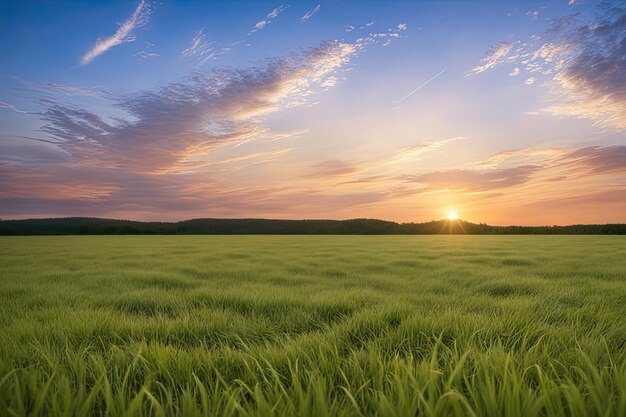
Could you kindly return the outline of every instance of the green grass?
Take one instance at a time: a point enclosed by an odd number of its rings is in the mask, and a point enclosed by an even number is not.
[[[0,238],[0,416],[399,416],[626,416],[626,241],[623,237],[575,236],[92,236]]]

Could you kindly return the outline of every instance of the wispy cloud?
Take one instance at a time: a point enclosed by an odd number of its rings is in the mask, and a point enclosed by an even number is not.
[[[434,151],[452,142],[467,139],[464,135],[440,140],[426,142],[405,148],[396,153],[381,160],[381,164],[397,164],[410,161],[414,161],[426,154]]]
[[[624,48],[626,44],[626,7],[613,9],[611,16],[599,21],[579,25],[555,41],[560,46],[557,58],[545,64],[550,65],[560,65],[556,74],[551,80],[551,98],[557,102],[544,110],[557,115],[569,115],[593,120],[597,125],[610,126],[621,130],[626,129],[626,62]]]
[[[142,50],[142,51],[137,52],[135,55],[142,59],[146,59],[153,58],[161,56],[159,53],[151,52]]]
[[[524,148],[505,151],[490,157],[486,160],[456,168],[403,177],[407,181],[424,184],[436,190],[455,190],[459,192],[483,192],[491,190],[524,186],[524,192],[520,194],[520,198],[533,199],[543,199],[550,195],[588,192],[592,183],[595,192],[611,187],[611,181],[607,182],[606,177],[611,178],[614,184],[622,184],[626,177],[623,162],[626,155],[626,146],[595,146],[577,149],[555,148]]]
[[[582,148],[566,153],[555,161],[556,164],[567,164],[573,167],[572,171],[579,175],[607,173],[612,173],[616,172],[621,173],[626,176],[626,146],[614,145],[616,146],[597,146]]]
[[[274,132],[267,128],[259,128],[255,130],[254,135],[250,135],[242,138],[243,139],[232,146],[233,149],[257,140],[270,141],[279,141],[298,137],[308,132],[308,129],[300,129],[289,132],[282,133]]]
[[[18,109],[17,107],[11,104],[3,102],[0,102],[0,108],[2,108],[19,113],[28,114],[29,112]]]
[[[208,72],[195,72],[187,80],[166,84],[154,90],[122,95],[110,93],[106,96],[112,106],[110,113],[127,115],[123,117],[111,118],[59,100],[40,100],[45,110],[41,113],[44,124],[41,130],[57,141],[59,147],[83,163],[120,168],[140,172],[154,172],[166,170],[190,158],[207,153],[224,143],[238,143],[257,138],[278,139],[282,137],[269,133],[263,123],[262,116],[282,109],[301,105],[317,90],[328,87],[325,82],[337,70],[349,62],[358,47],[349,43],[326,42],[301,54],[268,61],[266,65],[242,70],[223,68]]]
[[[190,46],[182,51],[181,56],[187,59],[191,58],[196,57],[201,59],[201,64],[214,57],[215,55],[213,44],[207,40],[204,32],[204,28],[201,28],[196,34],[193,38]]]
[[[527,16],[533,20],[537,20],[539,18],[540,12],[537,10],[531,10],[526,13]]]
[[[53,93],[61,93],[70,96],[99,96],[104,95],[104,91],[101,88],[92,86],[88,87],[84,86],[71,85],[52,82],[42,82],[34,81],[15,76],[13,78],[23,84],[30,88],[34,88],[39,94],[43,91]]]
[[[131,33],[134,29],[143,25],[147,22],[149,14],[149,8],[145,1],[146,0],[141,0],[131,17],[122,23],[114,35],[104,39],[98,39],[95,44],[81,59],[81,65],[85,65],[89,63],[98,56],[106,52],[113,47],[124,43],[133,41],[135,39]]]
[[[539,81],[546,90],[546,97],[551,104],[542,111],[556,115],[565,115],[592,120],[595,124],[620,130],[626,129],[626,61],[624,57],[624,45],[626,41],[626,8],[616,4],[606,7],[599,6],[599,14],[585,20],[581,14],[572,14],[550,21],[542,35],[533,37],[531,43],[517,42],[514,51],[511,42],[502,42],[494,45],[480,63],[470,74],[480,73],[503,63],[513,63],[533,75],[525,80],[525,84],[532,84]]]
[[[321,6],[321,4],[318,4],[315,8],[311,10],[306,13],[301,17],[301,21],[303,22],[307,21],[320,10]]]
[[[528,182],[532,174],[539,170],[539,166],[528,165],[519,167],[496,169],[487,171],[466,169],[457,169],[434,172],[417,176],[412,178],[415,181],[439,187],[464,190],[477,191],[481,191],[498,189],[510,187]]]
[[[419,91],[441,75],[446,71],[447,67],[446,67],[429,79],[421,84],[417,87],[412,90],[395,103],[397,104],[395,105],[399,105],[407,99]]]
[[[493,68],[504,61],[511,50],[513,46],[510,42],[500,42],[490,47],[485,56],[481,59],[480,64],[471,70],[466,76],[478,74]]]
[[[488,158],[470,165],[480,169],[500,168],[505,167],[525,165],[546,165],[568,153],[568,150],[559,148],[537,147],[522,148],[507,150],[493,155]]]
[[[348,162],[334,159],[335,160],[328,160],[317,163],[311,166],[314,171],[307,175],[308,177],[323,178],[335,177],[348,175],[356,173],[361,170],[358,166]]]
[[[8,149],[0,149],[0,206],[2,215],[87,215],[144,218],[172,213],[178,218],[211,214],[216,216],[237,215],[290,216],[306,204],[313,212],[330,212],[349,203],[353,207],[383,198],[383,193],[356,192],[349,195],[339,195],[314,187],[307,190],[294,186],[289,178],[280,186],[272,186],[269,179],[256,176],[295,151],[295,146],[285,146],[285,140],[306,133],[305,129],[277,133],[270,130],[265,116],[278,111],[307,103],[339,69],[345,67],[362,46],[356,43],[324,42],[314,48],[265,61],[257,65],[242,69],[227,67],[206,71],[195,71],[186,78],[151,89],[129,93],[107,91],[99,97],[97,110],[88,107],[83,100],[42,92],[37,113],[43,125],[39,133],[43,138],[16,142]],[[54,149],[59,156],[45,164],[33,161],[33,146]],[[245,147],[226,146],[250,140],[258,142]],[[255,176],[254,185],[244,180],[251,175]],[[26,158],[19,152],[28,152],[31,158]]]
[[[325,178],[331,178],[337,176],[352,176],[359,174],[367,173],[368,182],[373,182],[374,178],[378,181],[390,178],[391,173],[405,168],[411,164],[423,158],[428,154],[452,142],[464,139],[467,137],[459,136],[441,140],[425,142],[417,145],[404,148],[390,154],[374,158],[348,162],[336,159],[326,160],[311,166],[313,172],[307,175],[308,177]],[[360,179],[343,181],[341,184],[354,184],[364,182]]]
[[[266,16],[266,18],[256,23],[255,25],[249,33],[250,34],[258,31],[262,29],[267,25],[277,18],[279,14],[286,10],[290,6],[284,6],[282,5],[275,8],[269,13]]]
[[[257,165],[274,161],[283,155],[294,150],[294,148],[286,148],[283,149],[259,152],[230,158],[221,160],[217,163],[222,164],[236,164],[237,168],[241,168],[253,165]]]
[[[407,31],[408,25],[404,23],[400,23],[393,27],[388,27],[384,30],[377,30],[373,27],[375,22],[369,22],[364,25],[357,27],[353,26],[349,26],[344,30],[347,32],[351,32],[355,31],[360,32],[367,30],[367,34],[360,37],[355,42],[362,45],[366,45],[382,41],[382,46],[385,47],[389,45],[393,39],[398,39],[402,37],[402,32]]]
[[[41,89],[50,91],[59,92],[68,95],[75,95],[96,96],[102,93],[99,88],[93,87],[89,87],[75,86],[56,83],[51,82],[43,83],[34,83],[30,83]]]

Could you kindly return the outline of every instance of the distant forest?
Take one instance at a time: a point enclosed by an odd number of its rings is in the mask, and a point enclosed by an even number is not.
[[[134,234],[264,234],[343,234],[366,235],[401,234],[561,234],[585,234],[622,235],[626,234],[626,224],[581,225],[559,226],[495,226],[467,222],[460,220],[441,220],[422,223],[401,223],[372,219],[332,220],[282,220],[260,219],[196,219],[177,222],[144,222],[94,218],[73,217],[67,218],[12,220],[0,221],[0,235],[111,235]]]

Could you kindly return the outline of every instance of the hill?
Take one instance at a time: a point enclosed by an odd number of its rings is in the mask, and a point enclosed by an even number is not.
[[[0,235],[75,235],[79,234],[94,235],[125,234],[354,234],[367,235],[390,234],[573,234],[626,234],[626,224],[580,225],[558,226],[493,226],[485,224],[477,224],[459,220],[440,220],[423,223],[399,223],[374,219],[328,220],[284,220],[262,219],[195,219],[177,222],[145,222],[109,219],[77,217],[63,218],[13,220],[0,221]]]

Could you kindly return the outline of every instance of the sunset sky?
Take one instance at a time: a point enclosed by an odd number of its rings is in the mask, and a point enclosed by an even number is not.
[[[0,9],[0,218],[87,216],[148,220],[177,220],[202,217],[321,218],[336,219],[363,217],[419,222],[443,218],[452,209],[466,221],[524,225],[626,222],[626,8],[622,2],[564,1],[535,2],[345,1],[300,2],[230,1],[179,1],[107,2],[1,1]]]

